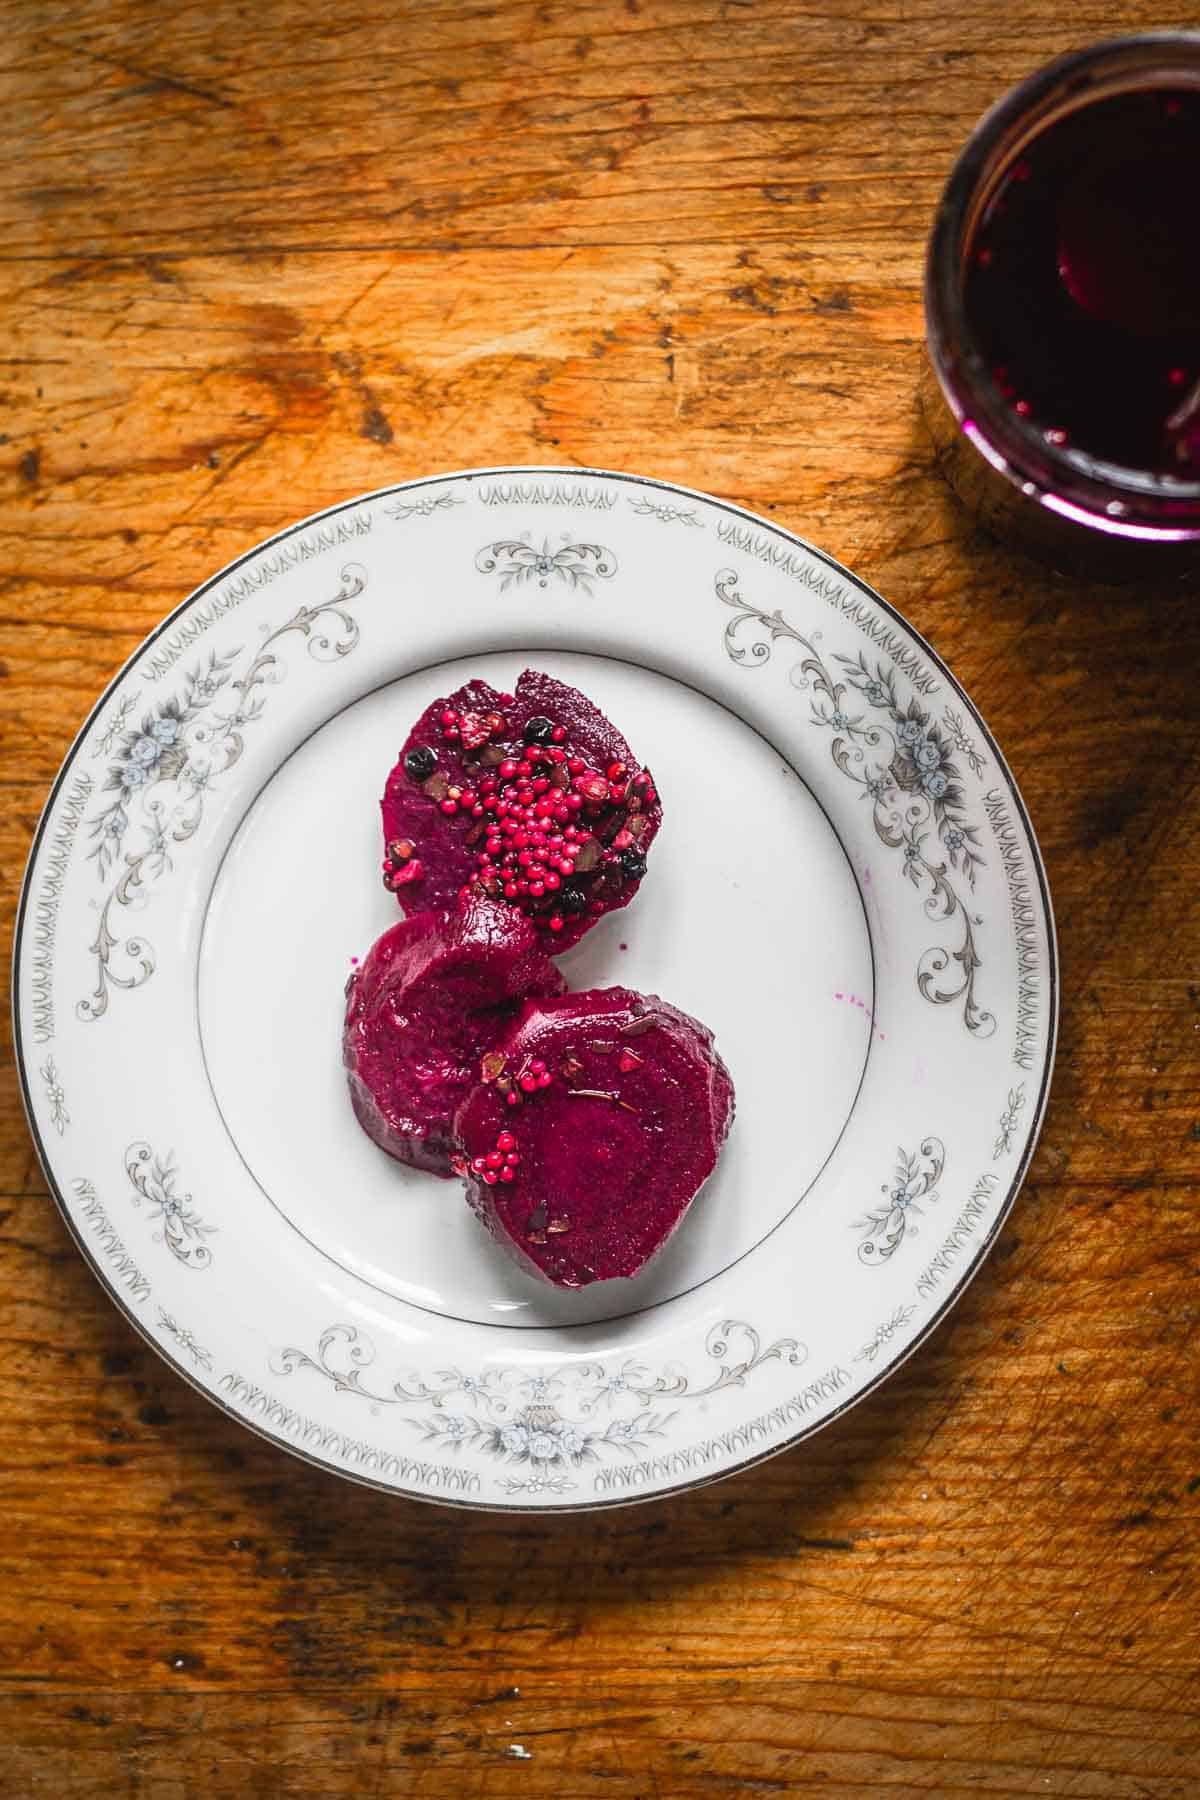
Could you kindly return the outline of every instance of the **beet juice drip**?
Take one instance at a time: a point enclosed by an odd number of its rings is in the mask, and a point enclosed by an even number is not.
[[[1200,93],[1156,90],[1119,95],[1096,103],[1052,125],[1032,142],[1002,180],[975,233],[965,277],[966,313],[1002,396],[1053,445],[1068,446],[1114,463],[1188,481],[1200,480],[1200,232],[1197,228],[1197,194],[1200,189]]]

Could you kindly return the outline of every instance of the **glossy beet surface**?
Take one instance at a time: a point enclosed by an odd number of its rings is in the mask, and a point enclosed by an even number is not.
[[[479,1061],[527,997],[558,995],[565,985],[559,971],[543,954],[537,933],[521,915],[480,897],[458,903],[452,912],[423,912],[398,923],[377,940],[348,984],[343,1050],[354,1111],[370,1137],[397,1160],[443,1176],[451,1174],[453,1115],[477,1076]]]
[[[477,680],[429,706],[412,729],[387,780],[382,806],[386,883],[407,912],[452,905],[468,883],[530,919],[549,952],[558,953],[577,941],[603,914],[629,904],[646,870],[646,857],[662,818],[654,783],[617,729],[577,690],[533,670],[520,676],[515,694],[503,694]]]
[[[495,1238],[526,1267],[558,1286],[576,1288],[600,1280],[635,1276],[667,1241],[712,1170],[733,1117],[733,1085],[706,1027],[657,997],[613,987],[528,1004],[480,1068],[481,1077],[457,1115],[469,1201]]]

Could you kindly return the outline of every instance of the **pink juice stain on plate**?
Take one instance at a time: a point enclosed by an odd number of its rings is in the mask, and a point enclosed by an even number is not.
[[[836,991],[833,996],[835,1000],[849,1004],[857,1008],[866,1014],[869,1020],[873,1031],[880,1041],[886,1041],[886,1034],[875,1024],[874,1013],[866,1001],[856,995]]]

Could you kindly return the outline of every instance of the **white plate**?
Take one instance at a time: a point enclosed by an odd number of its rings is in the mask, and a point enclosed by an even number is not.
[[[49,1182],[80,1247],[117,1304],[174,1367],[235,1417],[308,1460],[390,1491],[475,1507],[592,1508],[673,1491],[729,1473],[803,1438],[873,1388],[926,1336],[982,1262],[1026,1170],[1045,1106],[1057,1019],[1056,957],[1045,875],[1021,799],[985,725],[935,654],[883,600],[815,548],[742,510],[671,485],[589,470],[505,469],[433,478],[363,497],[288,529],[200,587],[137,652],[92,713],[57,778],[30,856],[17,930],[16,1035],[27,1109]],[[638,1278],[564,1295],[540,1284],[500,1256],[453,1185],[401,1169],[370,1145],[351,1116],[340,1065],[341,992],[353,958],[398,915],[379,882],[378,793],[411,722],[430,700],[477,673],[504,688],[528,663],[581,687],[612,717],[656,775],[665,815],[642,892],[562,960],[572,986],[625,984],[661,994],[711,1024],[737,1084],[737,1119],[718,1171],[661,1257]]]

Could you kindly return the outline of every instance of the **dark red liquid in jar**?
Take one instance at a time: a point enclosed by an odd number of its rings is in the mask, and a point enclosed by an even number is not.
[[[1005,173],[980,220],[967,254],[964,297],[970,328],[1004,400],[1052,445],[1069,447],[1129,468],[1193,482],[1200,479],[1200,91],[1140,90],[1096,102],[1048,126]]]

